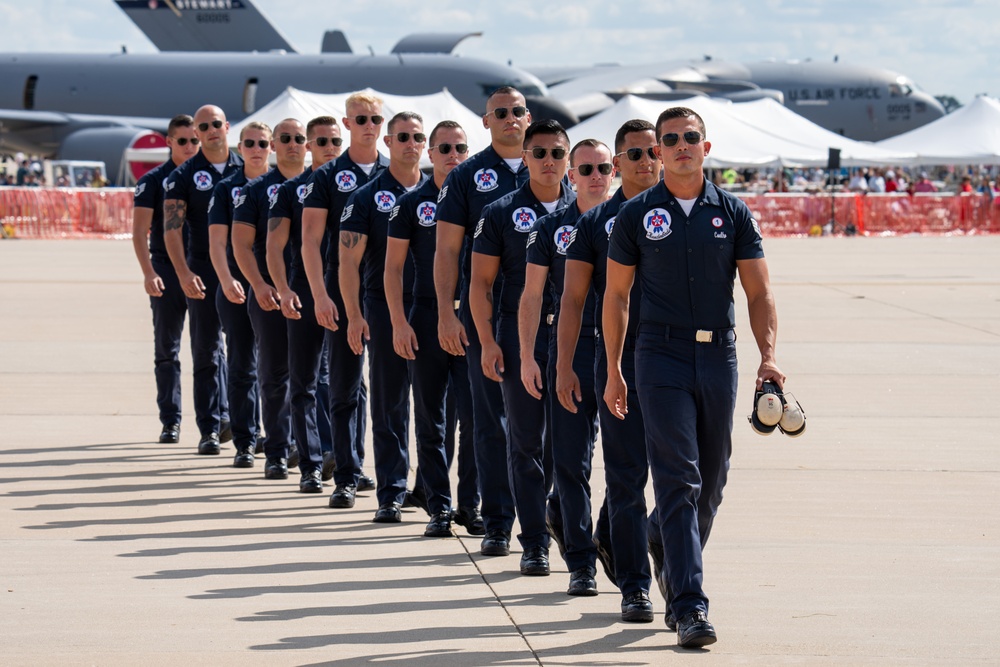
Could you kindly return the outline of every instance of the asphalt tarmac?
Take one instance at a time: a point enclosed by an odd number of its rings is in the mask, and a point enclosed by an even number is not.
[[[551,577],[521,577],[517,544],[510,558],[480,557],[479,540],[458,527],[454,538],[423,538],[426,514],[406,509],[402,525],[374,525],[375,493],[362,494],[353,510],[330,510],[324,495],[300,495],[295,474],[286,483],[263,480],[261,468],[233,470],[231,444],[217,457],[199,457],[191,402],[189,348],[183,349],[185,415],[180,445],[158,445],[150,312],[130,243],[113,241],[3,241],[0,247],[0,661],[6,665],[468,665],[656,665],[685,663],[759,665],[998,664],[1000,643],[1000,237],[770,238],[765,243],[779,312],[779,362],[808,416],[803,437],[758,436],[746,422],[758,358],[737,286],[741,383],[730,481],[706,553],[705,585],[720,641],[704,651],[681,651],[663,624],[663,601],[653,589],[656,617],[652,625],[620,622],[620,594],[599,570],[597,598],[567,597],[568,572],[555,553]],[[594,468],[594,506],[603,499],[603,460],[598,451]]]

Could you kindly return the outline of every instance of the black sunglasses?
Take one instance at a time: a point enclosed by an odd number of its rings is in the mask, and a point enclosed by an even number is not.
[[[368,116],[366,115],[357,115],[354,119],[356,124],[360,126],[365,126],[370,118],[373,125],[381,125],[384,119],[383,116],[377,115]]]
[[[612,172],[613,166],[611,163],[602,163],[596,164],[583,163],[574,168],[582,177],[590,176],[596,168],[601,175],[608,175]]]
[[[493,110],[493,114],[497,119],[502,120],[506,118],[508,114],[508,111],[512,112],[515,118],[521,118],[525,116],[527,112],[526,106],[516,106],[509,109],[505,107],[499,107]]]
[[[543,160],[551,151],[551,155],[554,160],[560,160],[566,157],[568,152],[567,149],[558,147],[550,149],[547,149],[543,147],[532,147],[529,152],[536,159]]]
[[[423,133],[418,133],[400,132],[395,135],[397,140],[401,143],[406,143],[410,141],[411,136],[412,136],[414,143],[423,143],[426,139],[426,135]]]
[[[197,137],[191,138],[179,137],[174,140],[180,146],[184,146],[190,142],[193,145],[197,145],[201,142]]]
[[[440,154],[445,155],[449,154],[453,147],[458,154],[466,154],[469,148],[467,144],[461,143],[453,145],[446,143],[441,143],[428,149],[429,150],[437,149]]]
[[[210,122],[212,123],[204,122],[198,124],[198,129],[202,132],[207,132],[210,126],[216,129],[222,128],[224,124],[224,121],[216,119]]]
[[[325,147],[328,143],[335,147],[340,147],[343,142],[342,138],[338,137],[334,137],[330,138],[326,137],[318,137],[314,140],[318,147]]]
[[[292,135],[284,133],[278,136],[281,143],[286,144],[290,143],[294,139],[295,143],[300,145],[306,143],[306,137],[300,134]]]
[[[651,160],[655,161],[659,159],[656,154],[653,147],[647,147],[646,149],[635,147],[636,148],[631,148],[616,155],[616,157],[623,155],[626,155],[630,161],[636,162],[640,160],[645,152]]]
[[[255,145],[262,149],[267,149],[270,145],[270,141],[266,140],[262,140],[244,139],[242,143],[246,148],[250,149],[255,147]]]
[[[703,135],[697,131],[689,131],[682,134],[684,135],[679,135],[676,133],[667,133],[661,136],[661,141],[665,147],[674,147],[678,142],[681,136],[683,136],[685,142],[689,145],[697,145],[702,141]]]

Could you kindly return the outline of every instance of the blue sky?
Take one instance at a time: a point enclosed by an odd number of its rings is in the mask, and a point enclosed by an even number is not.
[[[771,58],[829,60],[880,67],[908,75],[932,95],[952,95],[967,104],[978,93],[1000,94],[1000,63],[996,45],[1000,43],[1000,3],[993,0],[910,0],[906,2],[793,0],[705,0],[696,3],[671,0],[633,0],[624,7],[609,1],[581,0],[572,3],[381,0],[374,2],[332,2],[328,0],[254,0],[256,4],[300,52],[317,52],[325,29],[343,29],[354,49],[387,53],[399,39],[409,33],[482,31],[485,36],[464,41],[457,52],[528,68],[532,65],[586,65],[602,62],[633,64],[710,55],[719,59],[748,62]],[[113,52],[125,44],[131,52],[152,52],[154,47],[111,0],[0,0],[0,52]]]

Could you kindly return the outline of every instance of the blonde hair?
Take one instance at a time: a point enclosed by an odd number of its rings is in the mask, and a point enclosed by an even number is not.
[[[349,96],[345,102],[345,111],[353,105],[369,105],[381,108],[384,104],[383,100],[379,97],[370,93],[362,92],[358,92]]]
[[[258,130],[266,133],[270,137],[272,134],[272,130],[266,123],[257,121],[252,121],[242,128],[239,139],[242,141],[245,137],[245,133],[249,130]]]

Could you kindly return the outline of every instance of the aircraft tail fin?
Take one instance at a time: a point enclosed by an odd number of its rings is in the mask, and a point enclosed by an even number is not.
[[[215,0],[208,2],[193,0],[114,0],[118,6],[154,44],[161,51],[204,51],[237,52],[282,50],[295,53],[294,48],[268,19],[254,5],[251,0]]]
[[[339,30],[329,30],[324,33],[321,48],[321,53],[353,53],[352,49],[343,31]]]

